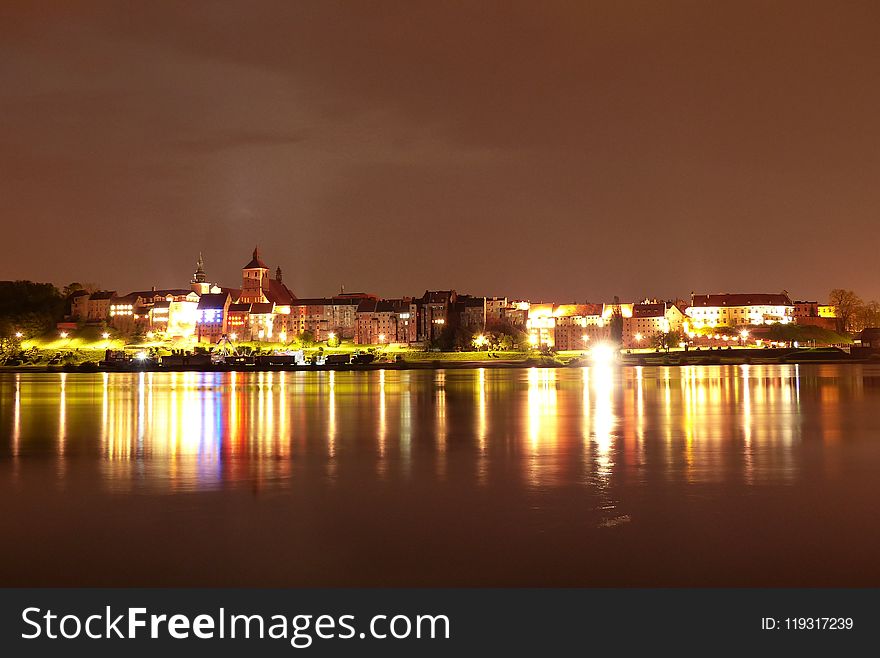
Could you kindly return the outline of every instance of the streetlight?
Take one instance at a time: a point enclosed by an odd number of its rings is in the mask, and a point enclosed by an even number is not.
[[[150,331],[149,330],[146,334],[146,336],[148,340],[152,340],[154,337],[154,332]]]
[[[229,335],[229,338],[234,341],[237,340],[237,334],[234,332]]]
[[[19,339],[23,337],[23,333],[19,331],[15,332],[15,336],[18,340]]]
[[[380,343],[384,343],[386,338],[385,334],[379,334],[378,338]]]
[[[61,331],[60,334],[60,338],[65,339],[69,338],[68,337],[68,333],[65,331]]]
[[[110,335],[110,333],[108,332],[103,332],[102,334],[102,338],[105,340],[109,339]]]
[[[484,334],[480,334],[474,338],[474,343],[476,347],[481,348],[487,344],[488,340]]]
[[[636,333],[634,337],[637,342],[639,343],[642,341],[643,337],[641,333]]]

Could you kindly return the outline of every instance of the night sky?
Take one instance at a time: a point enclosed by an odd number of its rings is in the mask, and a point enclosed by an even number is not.
[[[419,294],[428,288],[559,301],[688,296],[690,292],[765,291],[823,300],[831,287],[851,287],[867,298],[880,297],[880,2],[867,2],[461,2],[46,2],[6,0],[0,5],[0,211],[4,228],[0,278],[91,282],[118,290],[187,285],[201,250],[210,280],[235,286],[256,242],[270,267],[282,264],[286,282],[299,297],[362,290],[388,296]]]

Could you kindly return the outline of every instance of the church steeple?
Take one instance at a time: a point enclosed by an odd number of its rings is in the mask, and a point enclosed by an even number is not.
[[[281,282],[282,282],[282,271],[280,266],[279,265],[276,269],[275,276],[276,281]]]
[[[200,251],[195,273],[193,275],[191,282],[191,289],[198,294],[202,295],[210,292],[211,287],[207,280],[207,276],[204,267],[204,260],[201,252]]]
[[[207,282],[207,277],[204,268],[204,262],[203,257],[200,251],[199,256],[197,263],[197,268],[192,281],[194,283],[203,283]]]
[[[262,260],[261,260],[258,247],[255,247],[253,252],[252,259],[243,269],[247,270],[260,269],[264,270],[268,273],[268,268]]]

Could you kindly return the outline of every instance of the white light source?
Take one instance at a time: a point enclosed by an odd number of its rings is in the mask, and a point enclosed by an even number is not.
[[[614,359],[616,355],[616,350],[609,343],[598,343],[590,350],[590,356],[593,363],[597,365],[606,365],[611,363]]]
[[[150,331],[148,331],[146,335],[149,340],[152,340],[154,337],[154,332]]]
[[[18,338],[22,338],[23,335],[22,332],[18,331],[15,333],[15,337]]]
[[[237,334],[233,332],[233,333],[230,334],[230,339],[234,341],[235,340],[237,339]]]
[[[109,339],[110,335],[109,332],[103,332],[102,334],[102,338],[105,340]]]
[[[636,333],[634,337],[637,342],[641,342],[643,338],[642,334],[640,333]]]
[[[62,331],[61,333],[60,331],[60,336],[62,339],[66,339],[68,337],[68,333],[64,331]]]
[[[140,361],[144,361],[147,357],[146,353],[142,351],[137,353],[135,358]]]

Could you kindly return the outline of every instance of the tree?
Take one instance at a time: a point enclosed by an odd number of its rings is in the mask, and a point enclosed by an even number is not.
[[[74,292],[84,291],[83,285],[77,282],[72,282],[64,287],[62,291],[62,294],[65,298],[69,298]]]
[[[855,322],[855,329],[875,328],[880,327],[880,302],[872,301],[862,305],[857,311]]]
[[[27,336],[39,335],[48,331],[62,318],[64,310],[64,298],[54,285],[47,283],[37,283],[29,281],[2,281],[0,285],[0,318],[10,327],[9,331],[20,331]]]
[[[834,307],[837,320],[837,330],[841,332],[847,332],[852,330],[856,317],[864,303],[861,299],[853,290],[839,289],[832,289],[829,295],[829,303]]]
[[[305,347],[310,347],[314,346],[315,342],[315,337],[314,333],[308,330],[304,330],[298,337],[299,344]]]

